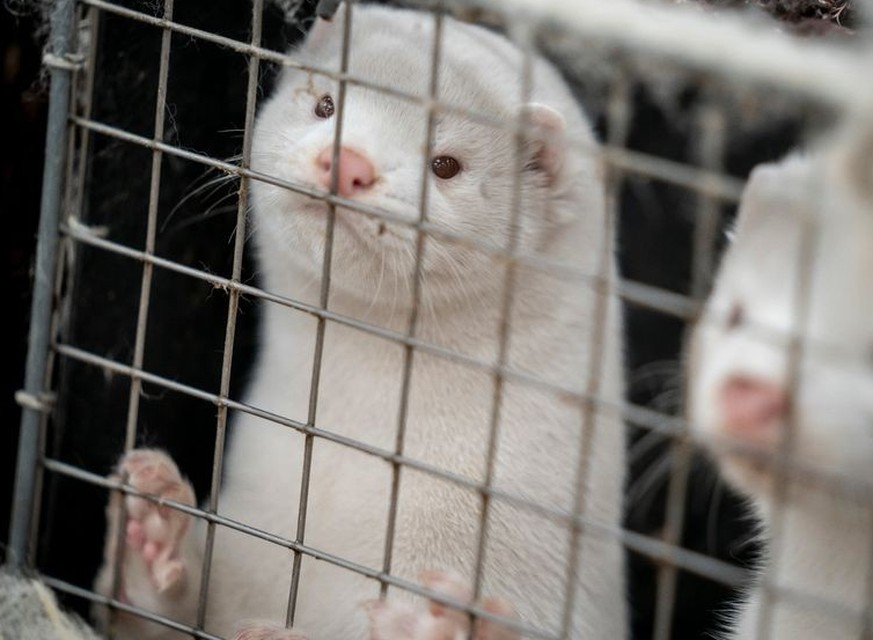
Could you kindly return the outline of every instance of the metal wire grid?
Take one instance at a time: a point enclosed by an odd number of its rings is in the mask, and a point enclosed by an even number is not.
[[[390,585],[453,605],[442,595],[390,575],[398,489],[404,466],[479,492],[482,502],[475,592],[479,594],[489,503],[496,498],[570,526],[572,540],[562,632],[557,637],[504,618],[500,621],[534,638],[567,637],[571,617],[579,535],[609,535],[659,564],[655,638],[669,638],[679,568],[735,587],[743,581],[743,572],[731,565],[677,546],[683,523],[690,447],[685,420],[598,396],[599,349],[595,349],[589,387],[582,394],[505,365],[507,310],[512,302],[514,270],[519,266],[532,267],[619,295],[625,301],[689,320],[694,320],[713,261],[712,249],[719,206],[737,200],[742,184],[720,173],[724,147],[722,111],[712,103],[699,110],[699,169],[623,149],[629,116],[627,79],[621,76],[613,83],[609,103],[610,136],[603,157],[609,168],[609,208],[613,221],[622,177],[628,172],[674,184],[698,194],[692,299],[630,281],[612,282],[608,275],[609,255],[603,256],[599,273],[586,273],[541,257],[518,254],[514,236],[505,248],[440,229],[429,223],[425,205],[429,179],[425,165],[419,218],[415,222],[336,196],[336,173],[328,196],[306,187],[253,172],[249,166],[259,62],[263,59],[323,74],[339,82],[333,166],[337,166],[346,83],[369,87],[426,105],[428,112],[427,149],[431,148],[434,116],[439,112],[456,112],[475,120],[510,128],[521,142],[528,129],[523,112],[514,124],[440,102],[436,92],[442,15],[437,13],[429,98],[423,100],[348,75],[349,43],[345,37],[340,72],[305,68],[292,58],[260,47],[262,0],[253,1],[251,41],[244,43],[173,22],[173,0],[167,0],[160,18],[97,0],[79,0],[95,26],[102,11],[158,27],[163,31],[153,137],[147,138],[92,120],[88,100],[80,116],[69,108],[70,84],[84,80],[88,99],[92,96],[93,49],[85,75],[70,41],[76,2],[63,0],[57,4],[52,40],[52,102],[34,308],[26,388],[20,399],[24,408],[10,559],[13,564],[25,564],[38,528],[33,513],[43,469],[132,495],[142,495],[133,488],[44,455],[40,439],[50,407],[43,392],[50,374],[49,349],[51,298],[58,231],[68,240],[140,262],[143,270],[133,361],[126,365],[62,342],[53,345],[53,353],[131,378],[125,452],[135,445],[139,395],[144,381],[215,404],[218,410],[211,490],[204,510],[166,500],[161,502],[209,523],[196,624],[192,627],[50,577],[48,581],[55,588],[129,612],[201,638],[215,637],[203,631],[212,544],[217,523],[285,547],[294,553],[293,575],[288,599],[287,622],[293,624],[303,554],[380,581],[383,594]],[[593,520],[585,515],[584,495],[578,496],[572,513],[537,504],[494,488],[490,483],[503,381],[519,382],[555,392],[578,403],[584,423],[589,423],[594,411],[607,408],[621,413],[627,422],[674,438],[674,466],[671,476],[665,534],[662,541]],[[413,299],[419,300],[422,244],[429,235],[472,247],[504,260],[506,276],[498,363],[486,362],[416,339],[416,303],[404,334],[328,311],[333,224],[337,205],[364,215],[417,229]],[[329,202],[321,296],[318,307],[272,294],[240,282],[245,233],[236,233],[232,276],[228,279],[155,256],[155,236],[161,163],[165,155],[181,157],[240,177],[237,229],[244,230],[249,180],[262,180]],[[405,456],[403,450],[411,361],[417,350],[493,373],[495,383],[489,443],[488,474],[482,484]],[[176,33],[197,37],[249,56],[249,74],[243,154],[238,166],[163,142],[171,35]],[[319,438],[361,451],[391,464],[393,479],[383,567],[378,571],[305,545],[306,505],[312,448]],[[361,443],[314,425],[325,325],[331,321],[404,345],[403,391],[394,450],[386,450]],[[227,412],[231,409],[255,415],[300,431],[306,439],[298,525],[294,539],[285,539],[217,514]],[[318,322],[308,418],[305,424],[228,398],[238,303],[242,294],[314,315]],[[220,393],[213,394],[143,370],[151,281],[155,266],[204,281],[229,293]],[[73,151],[78,148],[80,162],[86,158],[89,136],[97,133],[152,150],[152,170],[145,249],[137,250],[103,238],[68,218],[58,226],[57,215],[61,205],[63,150],[69,144],[66,185],[68,211],[73,210],[72,178],[85,179],[72,170]],[[525,59],[523,95],[529,91],[532,28],[521,36]],[[465,608],[474,616],[498,619],[475,606]],[[599,308],[594,341],[603,329],[603,308]],[[353,16],[352,10],[345,12],[344,33],[348,33]],[[760,632],[766,636],[768,625],[763,615]],[[579,458],[586,461],[586,437]],[[804,597],[780,590],[780,597]],[[513,216],[517,218],[519,206],[516,192]],[[73,135],[66,141],[66,122]]]

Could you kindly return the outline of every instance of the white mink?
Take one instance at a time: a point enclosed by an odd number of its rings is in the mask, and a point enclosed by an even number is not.
[[[769,637],[778,640],[861,638],[864,610],[870,611],[869,577],[873,563],[873,324],[870,303],[873,296],[873,177],[870,152],[842,138],[814,151],[755,169],[743,195],[735,236],[718,273],[714,290],[693,338],[689,361],[690,414],[696,437],[711,450],[728,482],[749,498],[761,521],[766,548],[754,583],[728,621],[727,636],[744,639],[756,637],[763,600],[761,582],[768,581],[781,594],[772,600]],[[775,502],[778,473],[772,461],[791,428],[789,456],[796,464],[786,470],[783,499]],[[804,338],[801,350],[792,355],[792,334]],[[778,538],[771,539],[777,514],[781,513]],[[796,385],[792,386],[791,366],[796,363]]]
[[[579,492],[586,520],[614,530],[620,526],[625,433],[618,407],[622,398],[621,319],[616,296],[596,292],[590,280],[546,273],[521,264],[516,271],[506,362],[511,369],[570,391],[561,394],[509,377],[504,384],[493,480],[495,488],[558,512],[573,513]],[[515,134],[461,114],[437,113],[433,149],[442,176],[429,176],[427,212],[430,225],[500,247],[508,242],[515,194],[519,195],[519,252],[561,263],[582,274],[616,276],[597,146],[587,121],[560,75],[545,61],[534,58],[528,117],[541,133],[524,141],[519,164]],[[387,210],[402,220],[418,219],[428,114],[423,104],[350,83],[346,89],[337,189],[340,196]],[[472,482],[484,482],[494,379],[490,372],[416,348],[412,362],[404,456]],[[377,571],[382,570],[393,467],[376,457],[321,438],[314,439],[304,544]],[[330,320],[326,326],[315,424],[319,428],[389,452],[394,451],[403,378],[404,346]],[[416,339],[485,363],[496,363],[505,263],[482,250],[430,236],[425,241]],[[496,498],[491,500],[482,594],[503,600],[526,623],[557,633],[561,624],[571,542],[570,524]],[[403,334],[409,318],[416,234],[410,226],[374,220],[340,206],[335,220],[329,311]],[[242,412],[235,416],[219,501],[219,514],[293,541],[296,534],[305,437],[293,429]],[[251,167],[260,173],[325,191],[329,185],[339,85],[326,77],[287,67],[256,120]],[[417,582],[422,571],[446,571],[472,584],[479,530],[480,494],[407,466],[401,474],[391,575]],[[269,293],[318,305],[328,205],[273,184],[251,180],[252,224],[261,285]],[[291,551],[220,526],[215,541],[205,629],[231,635],[241,619],[284,622],[292,571]],[[521,51],[498,34],[448,18],[443,20],[438,99],[514,124],[522,107]],[[428,96],[434,19],[427,13],[363,5],[352,10],[350,74],[423,98]],[[128,526],[129,551],[122,593],[133,602],[190,622],[196,606],[204,525],[170,524],[150,543],[145,514]],[[316,326],[313,316],[273,303],[264,303],[259,356],[244,402],[302,423],[307,421]],[[581,530],[570,638],[626,638],[623,552],[618,539],[593,525]],[[362,603],[379,597],[379,582],[304,555],[294,628],[316,640],[364,639],[368,622]],[[339,70],[343,13],[330,22],[319,21],[294,57],[317,67]],[[115,623],[120,638],[173,637],[170,632],[122,616]],[[603,401],[594,408],[590,426],[580,399],[594,369]],[[178,495],[184,484],[169,459],[158,460],[162,485]],[[107,591],[113,563],[109,555],[98,585]],[[404,599],[404,591],[392,587],[388,600]],[[598,309],[604,309],[602,334],[597,332]],[[580,475],[580,450],[590,451]],[[134,469],[150,483],[156,473]]]

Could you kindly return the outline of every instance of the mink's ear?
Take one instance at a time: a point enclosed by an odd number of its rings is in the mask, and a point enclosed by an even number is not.
[[[753,170],[742,193],[737,219],[732,239],[736,242],[742,242],[746,238],[764,235],[768,237],[781,237],[785,246],[798,234],[813,231],[829,208],[823,200],[828,195],[823,189],[822,165],[817,155],[797,153],[791,155],[779,162],[760,165]]]
[[[785,175],[779,164],[773,163],[757,165],[751,173],[742,194],[740,206],[732,235],[736,238],[740,238],[748,234],[750,230],[760,225],[760,220],[770,211],[773,206],[778,206],[779,196],[782,190],[790,187],[785,184]]]
[[[315,21],[308,34],[306,41],[307,47],[316,50],[321,48],[337,34],[341,36],[345,19],[346,7],[342,1],[330,19],[320,17],[316,17]]]
[[[528,103],[526,108],[529,131],[527,138],[525,165],[525,171],[538,172],[544,176],[548,185],[553,185],[558,182],[563,170],[566,152],[564,136],[566,124],[562,115],[551,107],[538,103]]]

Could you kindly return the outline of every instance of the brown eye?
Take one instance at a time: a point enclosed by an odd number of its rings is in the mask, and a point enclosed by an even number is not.
[[[434,174],[441,179],[448,179],[452,178],[460,172],[461,168],[460,163],[454,158],[450,156],[440,156],[433,159],[431,163],[431,167]]]
[[[743,306],[737,303],[733,306],[727,319],[727,328],[730,330],[739,327],[745,321],[745,314]]]
[[[333,99],[329,94],[321,96],[316,104],[314,111],[315,115],[319,118],[324,119],[330,118],[334,114],[335,110]]]

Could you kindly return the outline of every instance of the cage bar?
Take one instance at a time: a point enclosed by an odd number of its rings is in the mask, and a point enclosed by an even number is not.
[[[41,455],[40,425],[43,414],[51,410],[48,400],[46,373],[51,338],[49,334],[53,309],[52,295],[57,262],[58,224],[60,214],[67,140],[72,69],[65,57],[75,52],[74,44],[75,0],[58,0],[52,15],[50,40],[52,57],[49,62],[51,82],[45,153],[46,158],[42,188],[39,226],[24,389],[16,397],[22,409],[7,563],[14,568],[22,569],[33,561],[28,555],[37,489],[37,469]]]
[[[312,372],[310,380],[310,391],[307,424],[314,427],[316,423],[317,408],[326,323],[326,319],[320,315],[317,322],[316,337]],[[336,203],[330,201],[326,220],[325,239],[319,307],[323,310],[328,310],[336,212]],[[344,80],[339,80],[336,104],[334,140],[332,150],[330,187],[329,192],[333,195],[337,194],[339,177],[339,158],[342,141],[342,133],[346,92],[346,84]],[[305,439],[300,495],[298,505],[297,542],[302,544],[304,540],[314,439],[311,434],[306,434]],[[343,16],[340,70],[343,74],[348,70],[354,0],[346,2],[346,9]],[[291,586],[289,592],[286,620],[287,627],[293,626],[297,602],[302,558],[301,553],[295,553],[293,563]]]
[[[67,121],[69,144],[67,149],[64,204],[60,217],[60,237],[54,295],[57,302],[57,307],[51,331],[54,341],[66,342],[69,337],[66,324],[62,319],[69,318],[75,309],[74,301],[76,262],[77,258],[76,245],[63,235],[63,229],[83,218],[84,196],[88,173],[85,169],[91,140],[91,132],[78,128],[69,117]],[[42,526],[47,531],[52,531],[55,519],[56,488],[53,484],[48,491],[48,495],[43,495],[44,470],[41,464],[37,469],[38,487],[31,530],[30,552],[33,558],[38,558],[39,534]],[[96,47],[88,47],[83,66],[77,65],[73,72],[71,95],[78,97],[84,117],[90,118],[93,105],[93,92],[96,58]],[[77,23],[79,34],[86,30],[93,42],[98,38],[100,27],[99,10],[92,7],[82,7]],[[54,412],[51,416],[53,431],[52,443],[46,441],[43,446],[43,454],[47,450],[55,454],[66,427],[63,412]],[[47,360],[47,380],[55,375],[55,352],[51,349]],[[63,396],[64,369],[62,360],[58,366],[58,396]],[[41,428],[47,436],[49,415],[45,414]],[[77,112],[75,102],[71,107],[71,116]]]
[[[598,261],[599,276],[595,290],[594,326],[590,340],[590,359],[586,392],[588,398],[599,398],[601,377],[605,367],[605,344],[608,338],[606,328],[614,286],[614,276],[613,272],[615,228],[619,218],[619,201],[624,172],[612,166],[606,176],[605,193],[606,214],[604,224],[602,251]],[[597,427],[597,414],[609,408],[587,400],[579,405],[581,428],[577,474],[573,507],[574,517],[570,531],[570,551],[568,559],[562,625],[562,638],[571,638],[573,610],[577,595],[577,577],[581,556],[581,538],[585,532],[583,521],[587,508],[592,449]],[[629,131],[630,115],[629,104],[629,87],[625,74],[620,70],[611,85],[607,112],[609,125],[608,142],[615,147],[625,144]]]
[[[493,372],[493,386],[485,463],[485,475],[480,496],[480,513],[473,582],[473,596],[475,600],[482,596],[483,571],[489,532],[488,521],[491,510],[492,488],[499,435],[505,378],[500,372],[506,365],[508,355],[510,330],[510,315],[514,299],[517,264],[513,258],[519,245],[521,210],[521,175],[524,169],[524,147],[531,128],[526,106],[532,93],[533,35],[530,24],[526,28],[519,25],[513,34],[513,38],[520,47],[522,55],[520,74],[519,102],[520,106],[516,117],[518,128],[515,133],[514,158],[514,171],[516,178],[513,184],[508,238],[506,244],[508,259],[503,271],[500,320],[498,327],[498,348],[496,362]],[[476,624],[475,616],[471,616],[469,640],[473,640]]]
[[[412,304],[408,320],[406,336],[410,341],[415,338],[421,294],[422,278],[422,259],[425,243],[425,234],[421,226],[428,220],[428,197],[431,180],[430,166],[433,149],[436,120],[435,108],[430,107],[427,112],[427,121],[422,170],[418,222],[416,238],[414,264],[411,284]],[[407,342],[404,347],[400,401],[394,451],[398,457],[403,455],[406,433],[411,374],[414,360],[414,348],[411,342]],[[401,464],[393,463],[382,570],[387,576],[391,572],[401,474]],[[435,11],[433,15],[433,35],[428,96],[432,103],[438,98],[439,78],[439,62],[441,57],[443,18],[441,11]],[[387,593],[388,583],[383,581],[380,585],[380,595],[384,598]]]
[[[73,122],[79,126],[151,149],[158,149],[167,154],[194,161],[230,174],[248,177],[318,199],[373,218],[412,228],[421,228],[430,235],[498,257],[510,258],[504,248],[488,241],[444,229],[428,222],[420,223],[402,218],[391,212],[374,206],[370,206],[297,183],[242,168],[237,165],[134,134],[113,126],[72,116]],[[720,185],[714,194],[727,201],[738,201],[741,190],[741,181],[719,178],[717,174],[710,174],[653,156],[607,147],[601,155],[608,164],[621,164],[641,175],[703,192],[713,191],[709,181]],[[522,264],[561,276],[592,279],[594,275],[557,261],[533,255],[520,253],[512,259]],[[688,303],[679,301],[680,295],[663,290],[663,299],[672,301],[674,308],[670,313],[681,314],[689,308]],[[637,283],[635,290],[641,299],[645,299],[647,290],[660,290]],[[609,158],[620,158],[622,162],[611,162]]]
[[[144,260],[143,267],[132,365],[134,370],[143,368],[154,265]],[[162,33],[153,136],[156,141],[163,141],[167,101],[167,88],[172,32],[165,29]],[[144,253],[149,256],[155,253],[157,226],[157,215],[159,205],[163,152],[155,147],[152,152],[152,157],[145,246]],[[135,447],[142,381],[138,375],[131,376],[128,410],[123,450],[125,456]],[[111,590],[114,599],[118,598],[124,555],[126,551],[126,526],[118,526]],[[126,501],[120,500],[116,516],[121,524],[126,521]],[[172,19],[174,0],[164,0],[164,17],[168,20]]]
[[[228,291],[228,309],[226,322],[219,396],[226,399],[229,395],[240,290],[231,287]],[[225,450],[228,407],[226,403],[219,401],[216,423],[215,447],[207,511],[217,513]],[[248,77],[243,145],[240,167],[248,168],[251,158],[252,135],[255,113],[255,106],[259,81],[259,59],[251,55],[248,62]],[[241,282],[246,228],[249,188],[248,178],[241,177],[238,195],[237,212],[231,282]],[[204,628],[207,607],[215,533],[215,524],[208,521],[203,558],[196,619],[196,628]],[[261,38],[263,7],[263,0],[252,0],[251,41],[252,46],[259,46]]]
[[[669,450],[671,473],[667,491],[667,507],[663,537],[665,542],[674,547],[681,546],[686,514],[686,503],[690,478],[693,449],[686,432],[677,435]],[[718,228],[719,202],[703,193],[698,193],[693,237],[691,293],[692,299],[704,301],[709,288],[714,262],[714,246]],[[696,114],[696,127],[699,133],[696,153],[703,168],[711,172],[722,172],[725,138],[725,124],[722,112],[707,100]],[[655,623],[655,640],[669,640],[672,634],[678,576],[675,564],[667,563],[658,566]]]
[[[783,457],[772,462],[771,467],[774,477],[772,493],[773,507],[770,517],[769,536],[773,543],[768,560],[768,570],[762,574],[759,586],[761,595],[756,628],[756,634],[759,640],[767,640],[771,637],[775,605],[785,597],[784,591],[776,587],[774,576],[778,574],[781,544],[784,527],[784,507],[788,492],[789,469],[781,460],[794,460],[794,443],[796,438],[798,414],[797,399],[802,375],[801,364],[806,344],[807,320],[811,306],[811,288],[813,270],[817,256],[815,251],[818,235],[814,220],[804,220],[801,230],[800,248],[794,270],[798,275],[797,283],[792,292],[795,309],[786,366],[787,393],[790,399],[784,428],[780,430],[778,448]],[[821,193],[811,185],[807,196],[817,201],[821,199]]]

